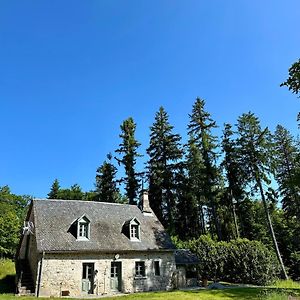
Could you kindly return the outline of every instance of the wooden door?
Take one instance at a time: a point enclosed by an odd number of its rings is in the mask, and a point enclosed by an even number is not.
[[[89,294],[93,294],[94,290],[94,263],[83,263],[82,282],[82,291],[85,293]]]
[[[111,262],[111,275],[110,280],[111,280],[110,284],[112,292],[113,291],[121,291],[121,262]]]

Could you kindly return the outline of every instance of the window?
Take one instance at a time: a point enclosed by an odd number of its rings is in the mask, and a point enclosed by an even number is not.
[[[77,220],[77,239],[80,240],[86,240],[90,238],[90,222],[89,220],[85,215]]]
[[[154,270],[155,276],[160,276],[160,262],[158,261],[154,261]]]
[[[130,238],[133,239],[139,239],[139,229],[138,225],[131,224],[133,225],[131,225]]]
[[[145,262],[141,261],[137,262],[135,264],[135,276],[138,277],[145,277]]]

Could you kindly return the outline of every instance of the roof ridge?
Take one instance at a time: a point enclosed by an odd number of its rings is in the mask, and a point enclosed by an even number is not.
[[[81,200],[71,199],[56,199],[38,198],[34,198],[33,201],[53,201],[58,202],[56,201],[71,202],[76,202],[93,203],[99,203],[113,205],[123,205],[127,206],[134,207],[134,206],[138,208],[138,206],[133,204],[119,203],[104,202],[100,201]]]

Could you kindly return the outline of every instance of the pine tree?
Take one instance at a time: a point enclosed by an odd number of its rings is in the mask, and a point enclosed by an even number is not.
[[[56,179],[55,179],[51,187],[50,191],[47,195],[49,200],[50,199],[59,199],[58,197],[58,193],[60,189],[59,181]]]
[[[182,157],[182,151],[180,147],[180,143],[181,137],[177,134],[173,134],[173,126],[170,125],[169,121],[169,117],[163,107],[161,107],[155,116],[155,121],[150,128],[150,144],[147,150],[149,157],[147,168],[148,168],[149,185],[149,199],[151,207],[162,224],[169,229],[169,232],[174,233],[175,211],[175,207],[176,197],[174,192],[175,184],[175,177],[179,167],[178,163]]]
[[[126,195],[129,200],[129,204],[137,204],[137,199],[139,184],[137,177],[137,174],[135,170],[136,159],[141,155],[136,151],[141,144],[135,139],[135,135],[136,125],[132,117],[130,117],[124,121],[120,127],[121,129],[121,134],[118,136],[122,139],[122,143],[118,146],[120,147],[115,151],[122,156],[121,159],[116,158],[118,162],[124,165],[126,177],[124,178],[125,184]]]
[[[282,206],[285,212],[288,217],[292,217],[296,216],[300,222],[300,199],[299,195],[300,189],[298,178],[298,175],[300,171],[299,158],[299,151],[293,137],[287,129],[280,125],[277,125],[276,130],[274,136],[275,154],[276,162],[276,170],[275,177],[279,185],[280,193],[282,197]]]
[[[239,135],[238,139],[238,143],[240,154],[240,167],[242,167],[245,174],[248,174],[248,178],[249,186],[259,191],[264,208],[269,231],[271,236],[278,260],[281,266],[283,277],[287,279],[287,275],[280,253],[273,228],[267,201],[263,187],[263,183],[270,184],[270,179],[268,175],[272,172],[273,168],[272,157],[272,148],[273,146],[271,140],[270,133],[267,128],[262,131],[259,120],[253,113],[250,112],[239,117],[237,126]]]
[[[236,142],[233,138],[234,133],[230,124],[225,124],[224,126],[222,144],[222,148],[224,155],[224,159],[221,165],[224,167],[228,186],[226,195],[232,212],[232,216],[234,221],[235,235],[236,239],[240,237],[238,225],[238,220],[237,220],[235,203],[239,205],[244,194],[244,190],[245,174],[242,174],[242,168],[240,168],[238,158],[238,151],[237,147]]]
[[[187,176],[188,180],[187,185],[189,201],[189,214],[188,218],[190,219],[191,233],[190,232],[191,237],[197,238],[201,234],[206,234],[206,229],[204,207],[207,206],[207,202],[205,200],[205,196],[203,191],[203,187],[205,183],[205,168],[203,158],[199,149],[196,145],[194,137],[190,136],[187,146],[187,151],[186,162]]]
[[[195,145],[199,148],[204,164],[204,183],[202,187],[204,196],[209,206],[211,213],[212,218],[211,223],[211,227],[215,226],[215,230],[219,240],[222,240],[222,235],[219,220],[217,214],[216,188],[218,181],[218,173],[215,161],[217,156],[216,152],[217,146],[217,138],[212,134],[212,130],[216,127],[216,123],[211,118],[210,114],[204,110],[205,101],[199,98],[197,98],[193,106],[192,112],[190,116],[190,122],[188,126],[188,134],[194,137],[194,141]]]
[[[112,157],[111,154],[107,154],[108,161],[104,161],[102,165],[97,169],[96,178],[96,194],[95,199],[96,201],[105,202],[109,202],[114,203],[118,201],[119,197],[119,190],[117,187],[116,181],[115,176],[116,178],[117,169],[111,162]]]

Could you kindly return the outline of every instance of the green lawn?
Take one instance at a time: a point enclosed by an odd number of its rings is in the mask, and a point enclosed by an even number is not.
[[[153,300],[195,300],[209,300],[220,299],[227,300],[232,299],[247,300],[254,299],[258,300],[262,299],[271,300],[287,300],[289,295],[297,296],[300,300],[300,284],[290,281],[280,281],[267,288],[259,287],[234,287],[221,290],[208,290],[186,291],[161,292],[141,293],[115,297],[110,297],[100,298],[103,300],[122,300],[120,299],[129,300],[136,300],[140,299]],[[13,293],[14,289],[14,265],[12,261],[6,260],[0,260],[0,300],[17,300]],[[23,298],[26,300],[30,300],[37,299],[34,297],[17,297],[17,299]],[[49,298],[40,298],[45,299],[49,300]]]

